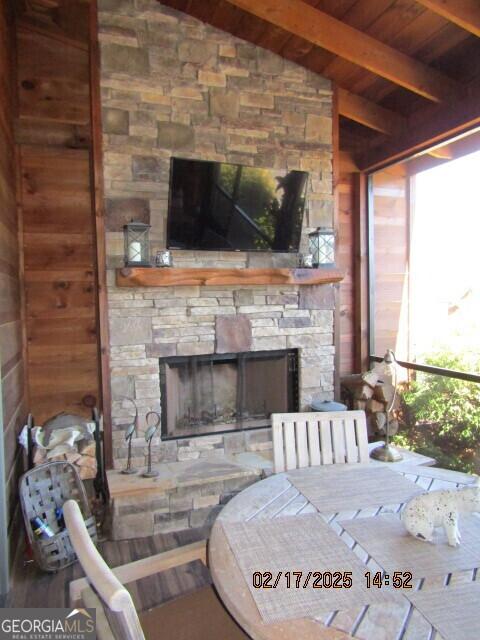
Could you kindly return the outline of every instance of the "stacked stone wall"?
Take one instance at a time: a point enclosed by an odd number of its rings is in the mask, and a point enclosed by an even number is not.
[[[123,289],[115,286],[114,269],[123,265],[123,225],[133,219],[151,223],[151,254],[165,248],[171,156],[237,163],[280,170],[306,170],[310,175],[300,252],[307,251],[307,235],[314,227],[332,225],[332,93],[329,81],[269,52],[161,5],[157,0],[99,0],[105,203],[107,222],[107,242],[114,439],[114,455],[117,467],[127,455],[122,433],[132,411],[124,396],[135,398],[142,420],[148,410],[161,411],[158,358],[170,355],[194,355],[228,351],[228,341],[237,326],[250,350],[299,349],[300,407],[306,409],[313,398],[330,399],[333,392],[333,286],[311,287],[182,287]],[[168,461],[215,457],[232,451],[269,449],[269,431],[218,435],[155,443],[156,461]],[[174,266],[205,267],[280,267],[297,265],[298,255],[266,253],[174,251]],[[140,436],[134,443],[134,455],[138,464],[144,464],[144,442]],[[232,319],[227,328],[224,318]]]

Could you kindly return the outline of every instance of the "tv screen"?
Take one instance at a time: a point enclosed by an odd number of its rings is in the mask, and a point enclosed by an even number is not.
[[[167,233],[167,248],[233,251],[262,251],[297,252],[299,247],[308,174],[301,171],[285,171],[259,168],[233,164],[172,158]]]

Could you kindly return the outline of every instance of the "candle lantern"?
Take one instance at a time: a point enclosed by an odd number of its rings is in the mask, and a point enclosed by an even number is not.
[[[309,234],[309,252],[313,257],[313,267],[326,266],[331,266],[335,264],[335,233],[333,229],[319,228]]]
[[[125,265],[132,267],[147,267],[151,266],[149,256],[149,233],[150,225],[140,222],[136,222],[132,221],[124,226]]]

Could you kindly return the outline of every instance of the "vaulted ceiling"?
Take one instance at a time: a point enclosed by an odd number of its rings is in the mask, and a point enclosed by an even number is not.
[[[207,23],[274,52],[332,80],[338,89],[338,111],[340,115],[340,147],[356,156],[357,166],[366,169],[378,168],[388,159],[404,157],[464,131],[480,125],[480,0],[160,0],[163,4],[191,15]],[[22,20],[65,33],[75,40],[86,42],[88,28],[80,7],[90,0],[18,0],[15,7]]]
[[[360,164],[370,168],[381,162],[383,157],[421,146],[423,138],[428,134],[430,141],[447,129],[451,132],[480,121],[480,0],[161,0],[163,4],[187,13],[207,23],[274,52],[332,80],[338,88],[338,108],[341,119],[341,148],[361,153]]]

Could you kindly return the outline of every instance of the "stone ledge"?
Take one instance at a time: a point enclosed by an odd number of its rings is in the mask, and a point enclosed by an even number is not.
[[[108,471],[108,478],[112,503],[112,538],[116,540],[129,539],[213,524],[215,517],[225,504],[240,491],[261,478],[264,468],[270,464],[266,459],[262,465],[255,459],[252,465],[240,464],[232,457],[225,456],[221,461],[197,461],[180,462],[161,465],[160,475],[155,479],[123,475],[117,471]]]
[[[159,470],[159,476],[155,478],[142,478],[140,470],[137,475],[123,475],[119,471],[113,470],[107,472],[108,482],[111,499],[139,496],[145,496],[169,491],[181,487],[196,486],[217,481],[221,481],[248,476],[252,474],[260,475],[261,470],[240,464],[232,457],[223,455],[221,461],[213,461],[201,460],[167,463],[161,464]]]

